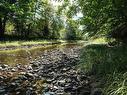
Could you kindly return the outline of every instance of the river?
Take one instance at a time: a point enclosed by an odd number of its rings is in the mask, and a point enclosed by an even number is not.
[[[91,91],[90,86],[90,79],[89,77],[85,75],[85,73],[77,69],[77,65],[79,64],[80,58],[80,51],[82,47],[82,44],[76,44],[72,43],[74,44],[67,44],[53,45],[42,47],[38,47],[30,49],[23,49],[8,51],[1,51],[0,54],[0,62],[1,60],[0,69],[0,95],[90,95]]]

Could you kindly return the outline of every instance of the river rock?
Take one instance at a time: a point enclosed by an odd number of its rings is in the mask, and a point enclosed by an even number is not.
[[[2,70],[3,69],[0,65],[0,70]]]
[[[5,88],[7,87],[3,86],[0,86],[0,93],[2,93],[6,91]]]

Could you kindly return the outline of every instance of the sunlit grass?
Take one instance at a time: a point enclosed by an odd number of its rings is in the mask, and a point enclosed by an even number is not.
[[[56,43],[63,43],[67,41],[59,40],[35,40],[33,41],[8,41],[0,42],[0,47],[11,46],[16,46],[29,45],[43,44]]]
[[[100,43],[106,43],[107,42],[106,38],[102,37],[100,38],[94,39],[93,42]]]
[[[56,44],[63,43],[69,43],[67,42],[72,43],[82,43],[85,41],[81,40],[76,40],[78,41],[74,40],[76,41],[71,40],[73,41],[61,40],[34,40],[32,41],[0,41],[0,47],[7,47],[11,46],[15,46],[19,47],[17,46],[31,45],[44,44],[51,44],[58,43]]]
[[[107,79],[108,79],[108,81],[105,86],[104,89],[104,91],[105,95],[127,95],[127,72],[123,73],[124,74],[120,73],[115,73],[111,75],[109,75]]]
[[[105,37],[102,37],[98,38],[91,38],[89,42],[92,44],[106,44],[107,43],[107,39]]]

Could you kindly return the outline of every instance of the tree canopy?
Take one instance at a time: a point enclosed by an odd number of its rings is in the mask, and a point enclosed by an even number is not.
[[[0,3],[0,37],[2,38],[7,31],[6,27],[9,22],[13,27],[12,31],[13,31],[15,35],[22,36],[25,38],[29,36],[31,36],[35,37],[39,35],[41,37],[45,39],[56,39],[61,38],[60,35],[61,35],[61,31],[64,32],[65,39],[67,36],[67,34],[69,34],[68,36],[74,34],[74,38],[75,37],[79,35],[82,36],[83,34],[87,34],[87,36],[98,36],[105,35],[111,38],[113,38],[121,40],[126,40],[127,30],[126,26],[127,20],[126,21],[127,15],[126,11],[127,9],[127,1],[123,0],[65,0],[61,1],[49,0],[1,0]],[[61,5],[57,5],[57,7],[53,5],[53,2],[57,3],[61,2]],[[78,18],[78,14],[82,14],[82,16]],[[78,28],[82,26],[82,30]]]

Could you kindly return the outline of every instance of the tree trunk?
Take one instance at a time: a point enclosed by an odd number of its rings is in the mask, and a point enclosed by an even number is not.
[[[3,36],[5,33],[5,28],[7,20],[7,19],[6,15],[3,20]]]
[[[3,40],[5,32],[5,28],[7,19],[6,15],[3,19],[3,21],[1,17],[0,19],[0,40]]]
[[[3,27],[2,22],[2,18],[0,18],[0,41],[2,39],[3,35]]]

